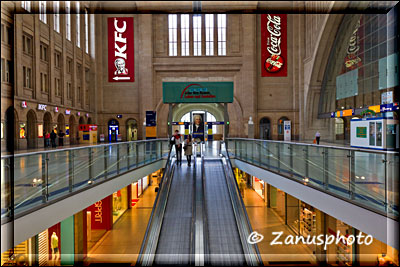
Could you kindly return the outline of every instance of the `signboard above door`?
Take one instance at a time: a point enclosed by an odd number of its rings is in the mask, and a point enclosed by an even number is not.
[[[163,102],[166,103],[233,103],[233,82],[163,82]]]

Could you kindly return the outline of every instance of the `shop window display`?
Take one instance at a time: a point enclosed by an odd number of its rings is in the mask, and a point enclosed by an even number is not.
[[[128,207],[127,196],[127,188],[123,188],[123,189],[116,191],[118,192],[113,193],[113,223],[115,223],[120,216],[126,211]]]

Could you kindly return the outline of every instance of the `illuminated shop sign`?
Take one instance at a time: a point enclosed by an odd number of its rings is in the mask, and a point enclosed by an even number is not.
[[[43,138],[43,124],[38,124],[38,138]]]
[[[82,114],[79,112],[77,112],[77,116],[80,116]]]
[[[58,107],[54,107],[54,112],[59,112],[59,108]]]
[[[86,113],[86,117],[89,118],[89,113]]]
[[[287,77],[287,14],[261,14],[261,62],[262,66],[261,77]]]
[[[47,105],[42,104],[38,104],[38,110],[46,111]]]
[[[71,111],[68,109],[66,109],[65,112],[66,115],[70,115]]]
[[[102,201],[99,201],[95,203],[95,221],[101,223],[103,222],[102,204]]]
[[[112,17],[108,19],[108,62],[109,82],[134,82],[134,36],[133,17]]]
[[[19,129],[20,127],[19,132],[19,136],[21,139],[25,139],[26,137],[26,124],[24,123],[20,123],[19,126],[20,126]]]
[[[22,109],[23,108],[27,108],[27,102],[26,101],[22,101],[21,104]]]
[[[167,82],[163,82],[163,103],[207,103],[211,102],[216,103],[233,103],[233,82]]]

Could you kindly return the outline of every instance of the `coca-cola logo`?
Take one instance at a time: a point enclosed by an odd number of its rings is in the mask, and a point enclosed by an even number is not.
[[[267,29],[269,36],[267,39],[267,50],[271,56],[265,60],[264,67],[268,72],[277,72],[282,68],[284,64],[284,60],[281,54],[281,17],[276,15],[272,16],[268,14],[267,17],[268,21],[267,22]]]
[[[266,59],[264,67],[269,72],[275,72],[279,71],[282,67],[284,63],[283,59],[281,56],[277,55],[272,55],[270,58]]]
[[[356,68],[361,66],[362,62],[361,58],[357,56],[357,52],[360,50],[359,41],[358,31],[360,27],[360,20],[358,20],[356,25],[349,40],[349,44],[346,53],[347,51],[347,55],[345,58],[345,64],[346,68],[352,70]]]

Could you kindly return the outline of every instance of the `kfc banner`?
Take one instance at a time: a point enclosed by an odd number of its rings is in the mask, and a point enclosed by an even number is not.
[[[108,19],[108,62],[109,82],[134,82],[134,36],[133,17],[113,17]]]
[[[262,14],[261,17],[261,74],[262,77],[287,77],[287,14]]]

